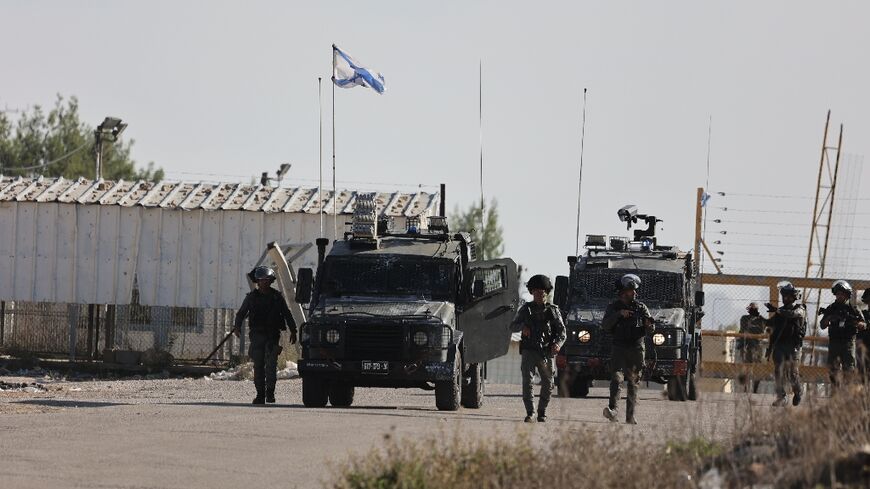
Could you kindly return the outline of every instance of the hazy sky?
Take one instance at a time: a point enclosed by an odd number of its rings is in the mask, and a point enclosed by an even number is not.
[[[294,163],[287,184],[314,186],[318,171],[317,76],[324,77],[324,163],[329,166],[331,43],[337,43],[361,62],[384,73],[387,89],[382,97],[367,89],[336,90],[338,179],[342,188],[410,190],[417,185],[448,184],[448,207],[469,205],[479,196],[478,63],[483,62],[483,130],[486,196],[498,198],[508,254],[538,273],[565,273],[565,257],[574,251],[582,89],[589,87],[581,233],[625,234],[615,210],[630,202],[664,220],[659,242],[692,246],[695,188],[704,185],[708,122],[712,115],[711,190],[813,197],[825,112],[832,108],[835,122],[846,124],[845,151],[866,155],[870,141],[869,3],[865,2],[730,1],[726,2],[541,2],[341,2],[99,2],[23,2],[0,0],[0,110],[52,104],[56,93],[79,96],[84,119],[97,123],[110,113],[130,122],[126,136],[135,139],[134,156],[141,164],[152,160],[176,180],[246,181],[287,161]],[[809,222],[812,199],[796,200],[796,222]],[[783,234],[806,235],[808,226]],[[807,238],[794,239],[791,246],[805,246]],[[743,205],[767,205],[763,198]],[[769,212],[764,222],[783,217]]]

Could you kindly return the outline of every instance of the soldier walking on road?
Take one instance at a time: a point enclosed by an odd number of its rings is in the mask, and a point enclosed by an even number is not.
[[[838,280],[832,284],[832,291],[836,298],[835,302],[819,311],[823,316],[820,325],[821,329],[828,329],[829,342],[827,363],[829,368],[832,385],[837,386],[841,383],[841,376],[851,377],[856,367],[856,338],[858,331],[863,331],[866,327],[863,316],[849,301],[852,295],[852,286],[844,280]]]
[[[870,329],[866,325],[870,323],[870,309],[866,309],[862,311],[865,324],[864,330],[859,332],[857,336],[858,340],[857,348],[859,356],[858,359],[862,382],[866,383],[870,383]],[[870,289],[865,289],[862,295],[862,302],[866,305],[870,305]]]
[[[239,336],[244,319],[248,317],[250,346],[248,354],[254,365],[254,379],[256,394],[252,404],[274,403],[277,372],[277,358],[281,350],[279,343],[281,331],[289,328],[290,334],[289,342],[293,345],[296,341],[296,325],[283,296],[279,291],[270,287],[276,278],[275,272],[269,267],[259,266],[251,273],[257,285],[255,290],[248,293],[235,317],[234,335]]]
[[[765,320],[759,313],[758,307],[755,302],[751,302],[747,308],[747,314],[741,317],[739,333],[746,334],[761,335],[765,333]],[[741,359],[743,363],[754,364],[761,364],[763,360],[763,354],[761,346],[761,340],[758,338],[748,338],[740,337],[737,341],[737,348],[741,355]],[[760,384],[760,380],[756,380],[753,375],[753,393],[757,393]]]
[[[779,283],[779,289],[782,299],[783,305],[777,309],[771,304],[766,304],[770,316],[767,322],[772,329],[766,355],[769,360],[772,356],[774,367],[776,399],[772,405],[777,406],[783,406],[786,402],[786,396],[785,385],[787,381],[791,384],[793,395],[792,403],[795,407],[800,404],[802,396],[799,373],[800,355],[803,339],[806,333],[806,314],[805,305],[796,303],[800,293],[790,282]]]
[[[546,300],[553,288],[550,279],[544,275],[534,275],[527,283],[528,292],[533,296],[533,301],[525,304],[519,309],[511,326],[512,332],[521,332],[521,339],[520,343],[523,399],[526,411],[525,422],[534,422],[534,411],[532,378],[536,369],[542,379],[538,403],[537,422],[546,422],[546,409],[549,403],[554,386],[554,358],[566,339],[566,331],[559,308]]]
[[[611,376],[609,404],[604,409],[604,416],[611,421],[616,421],[618,414],[617,404],[621,393],[621,385],[624,380],[627,384],[626,423],[637,424],[635,417],[635,409],[637,401],[637,392],[645,362],[645,336],[654,332],[654,321],[646,305],[636,300],[641,281],[637,275],[627,274],[615,282],[619,298],[607,307],[602,323],[603,329],[611,334],[613,339],[611,358]]]

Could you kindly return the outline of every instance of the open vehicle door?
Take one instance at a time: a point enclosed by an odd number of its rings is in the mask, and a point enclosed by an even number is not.
[[[507,353],[511,340],[510,324],[519,305],[517,266],[512,259],[500,259],[469,263],[470,276],[466,285],[469,299],[459,319],[459,327],[463,333],[465,349],[465,363],[481,363],[501,356]]]

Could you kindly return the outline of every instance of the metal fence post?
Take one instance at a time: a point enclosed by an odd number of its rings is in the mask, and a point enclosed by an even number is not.
[[[3,346],[5,342],[5,323],[6,301],[0,301],[0,346]]]
[[[68,313],[69,327],[69,357],[70,361],[75,361],[76,357],[77,329],[79,314],[79,304],[69,304],[67,309]]]

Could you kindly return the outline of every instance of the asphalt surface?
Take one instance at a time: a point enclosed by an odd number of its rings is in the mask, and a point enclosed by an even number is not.
[[[593,388],[588,399],[553,399],[547,424],[525,424],[519,386],[488,385],[484,407],[447,413],[434,409],[434,393],[420,390],[358,389],[353,408],[307,409],[301,406],[301,383],[299,379],[279,381],[277,405],[250,406],[254,386],[248,381],[215,381],[199,379],[92,381],[71,382],[7,376],[0,381],[43,383],[46,392],[0,392],[0,486],[7,489],[58,487],[156,488],[323,487],[347,459],[381,447],[386,433],[399,437],[443,434],[461,430],[462,436],[509,437],[524,429],[538,432],[545,437],[576,430],[592,430],[608,437],[630,432],[658,442],[677,437],[694,436],[717,438],[727,436],[736,426],[735,412],[745,412],[749,402],[764,410],[770,396],[707,394],[698,402],[668,402],[658,390],[642,390],[637,427],[608,422],[601,416],[607,393],[604,388]]]

